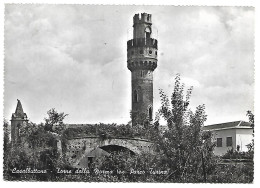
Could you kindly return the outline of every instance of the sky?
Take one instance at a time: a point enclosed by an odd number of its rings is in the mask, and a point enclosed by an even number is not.
[[[126,44],[132,37],[133,14],[146,12],[152,15],[154,37],[158,38],[158,66],[154,73],[154,112],[160,107],[159,89],[163,89],[169,96],[174,88],[174,78],[178,72],[186,88],[194,87],[191,99],[191,109],[195,110],[198,105],[205,104],[208,117],[206,124],[218,123],[241,120],[247,120],[246,110],[254,110],[254,9],[250,7],[213,7],[185,6],[181,7],[171,6],[107,6],[73,5],[9,4],[5,6],[4,41],[4,118],[9,120],[16,107],[17,99],[21,100],[24,110],[31,121],[36,123],[43,122],[49,109],[54,108],[58,111],[68,113],[64,123],[126,123],[130,121],[131,99],[131,73],[127,68],[127,50]]]

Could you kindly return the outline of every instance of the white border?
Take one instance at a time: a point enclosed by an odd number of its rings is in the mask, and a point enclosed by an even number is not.
[[[4,4],[9,3],[29,3],[62,4],[99,4],[122,5],[164,5],[199,6],[251,6],[255,7],[255,52],[259,52],[259,21],[260,17],[259,12],[259,5],[258,0],[170,0],[163,1],[161,0],[128,0],[124,1],[116,0],[97,0],[93,1],[89,0],[33,0],[3,0],[0,4],[0,44],[0,57],[1,61],[0,66],[0,75],[2,79],[0,79],[0,83],[2,87],[2,92],[0,92],[0,101],[3,107],[3,72],[4,50],[4,25],[3,27],[4,19]],[[259,169],[260,165],[258,159],[260,157],[258,144],[260,139],[257,137],[259,133],[259,127],[260,123],[258,114],[260,114],[259,105],[260,101],[259,100],[260,93],[259,86],[260,86],[259,79],[259,60],[259,53],[255,53],[255,113],[255,122],[256,126],[255,135],[257,135],[255,138],[256,151],[255,156],[255,179],[253,184],[247,184],[249,185],[241,184],[209,184],[213,187],[226,186],[234,186],[238,187],[242,186],[259,187],[260,183],[259,176]],[[3,171],[2,173],[3,165],[3,137],[1,137],[0,142],[1,147],[0,156],[0,170],[1,174],[0,179],[0,186],[3,187],[15,186],[16,187],[25,186],[29,188],[32,187],[56,186],[58,185],[64,187],[71,187],[74,183],[70,182],[61,182],[57,183],[49,182],[39,182],[41,183],[33,182],[3,182]],[[118,183],[111,183],[107,184],[95,183],[87,184],[89,183],[76,183],[76,186],[109,186],[118,187],[125,186],[123,187],[144,186],[150,186],[154,187],[159,185],[155,184],[148,183],[142,184],[124,183],[126,184]],[[185,186],[190,185],[196,187],[202,187],[210,185],[208,184],[160,184],[160,186],[172,187],[173,186]],[[3,109],[4,108],[0,108],[0,113],[2,114],[0,117],[1,122],[3,122]],[[1,135],[2,133],[2,127],[1,129]]]

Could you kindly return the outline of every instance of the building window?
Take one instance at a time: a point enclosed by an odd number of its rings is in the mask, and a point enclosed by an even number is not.
[[[152,54],[152,50],[149,50],[149,54],[151,55]]]
[[[222,138],[217,138],[217,147],[222,147]]]
[[[131,51],[131,54],[134,55],[134,51]]]
[[[226,145],[227,147],[232,146],[232,137],[227,137],[226,140]]]
[[[139,51],[140,54],[144,54],[144,51],[142,50]]]

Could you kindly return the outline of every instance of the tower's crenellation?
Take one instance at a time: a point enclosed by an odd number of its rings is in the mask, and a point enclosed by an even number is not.
[[[137,14],[135,14],[133,20],[134,24],[144,23],[145,22],[149,24],[152,24],[152,15],[150,14],[145,13],[141,13],[141,17],[139,13]]]

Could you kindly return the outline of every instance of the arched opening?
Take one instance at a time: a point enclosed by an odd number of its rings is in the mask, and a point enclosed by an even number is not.
[[[93,163],[96,162],[98,162],[99,159],[103,157],[108,156],[111,154],[109,153],[104,150],[100,148],[96,148],[92,150],[87,152],[88,153],[82,154],[85,156],[81,157],[80,161],[77,161],[77,164],[76,164],[78,168],[91,168]]]
[[[134,90],[134,102],[138,102],[138,94],[136,90]]]
[[[146,27],[145,30],[145,35],[146,39],[152,38],[151,37],[151,31],[150,27]]]
[[[149,107],[149,120],[152,120],[152,107]]]
[[[122,153],[121,152],[125,153],[129,153],[131,155],[135,155],[135,153],[131,150],[125,147],[117,145],[108,145],[100,147],[101,149],[111,154],[114,153],[120,153],[118,152]]]
[[[150,37],[150,33],[148,32],[146,32],[146,38],[149,39]]]

